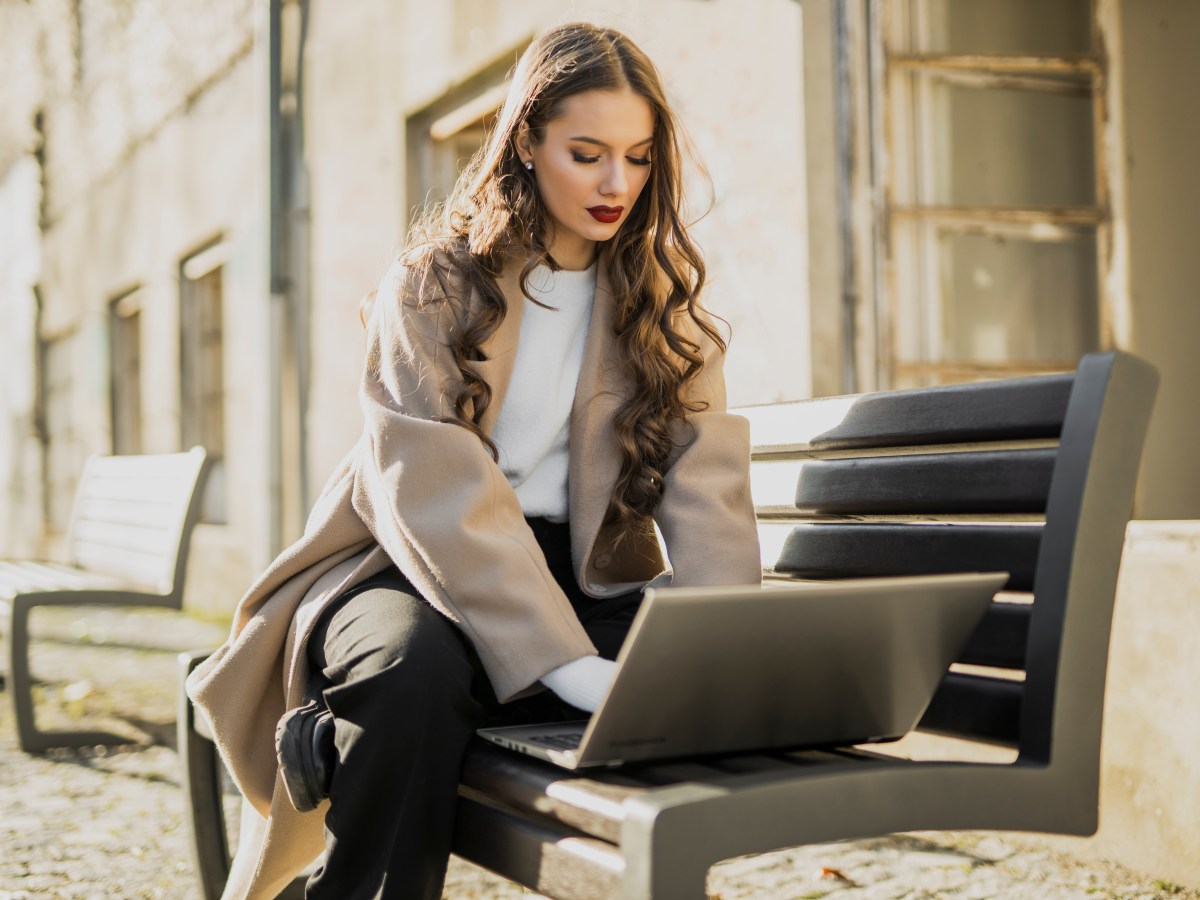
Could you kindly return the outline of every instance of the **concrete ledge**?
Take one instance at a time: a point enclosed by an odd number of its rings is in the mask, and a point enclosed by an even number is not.
[[[1101,827],[1092,839],[1056,838],[1052,841],[1075,855],[1114,859],[1131,868],[1183,885],[1200,888],[1200,768],[1194,763],[1200,742],[1200,655],[1194,646],[1200,631],[1200,520],[1136,521],[1129,523],[1119,582],[1109,662],[1102,750]]]

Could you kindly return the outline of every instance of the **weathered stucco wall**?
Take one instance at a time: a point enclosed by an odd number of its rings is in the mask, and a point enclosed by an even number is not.
[[[36,282],[42,304],[40,328],[44,340],[71,335],[73,376],[70,411],[77,455],[111,452],[107,305],[117,296],[140,287],[142,444],[147,453],[180,449],[179,267],[182,258],[220,236],[231,246],[224,273],[228,497],[228,525],[198,527],[193,542],[189,604],[225,615],[266,556],[265,447],[260,423],[266,421],[267,288],[263,272],[266,168],[262,103],[266,69],[255,54],[254,11],[249,0],[161,3],[98,2],[75,6],[62,0],[21,4],[23,32],[8,30],[0,37],[5,61],[20,60],[22,79],[5,82],[5,117],[20,127],[5,130],[4,162],[21,150],[28,160],[4,172],[1,202],[7,212],[0,272],[5,320],[4,374],[5,482],[5,522],[23,527],[0,530],[3,555],[55,551],[56,535],[43,533],[39,454],[31,416],[36,396],[32,288]],[[44,111],[40,136],[28,117],[38,108]]]
[[[1200,117],[1194,112],[1200,108],[1200,5],[1192,0],[1127,0],[1122,4],[1125,79],[1123,85],[1128,190],[1132,331],[1131,349],[1156,363],[1163,378],[1146,448],[1136,514],[1147,519],[1200,519],[1200,467],[1194,462],[1200,441],[1200,417],[1196,394],[1200,381],[1200,252]]]
[[[4,334],[0,341],[0,554],[7,557],[34,556],[38,550],[42,527],[41,476],[41,445],[37,433],[36,384],[36,285],[40,267],[41,251],[37,226],[40,192],[38,168],[32,156],[24,156],[0,174],[0,209],[7,213],[0,217],[0,321]]]
[[[0,3],[0,264],[0,558],[33,555],[39,550],[42,528],[41,446],[37,429],[36,388],[36,287],[41,265],[41,247],[38,226],[42,195],[40,174],[35,155],[39,140],[35,117],[43,93],[38,63],[38,20],[31,5]]]
[[[198,525],[193,539],[187,603],[196,609],[227,613],[266,557],[265,423],[268,419],[265,360],[269,326],[264,268],[265,170],[257,98],[258,74],[251,58],[244,58],[192,105],[187,114],[173,117],[137,146],[120,167],[90,190],[85,201],[67,205],[45,237],[42,288],[46,300],[45,331],[49,336],[77,328],[86,351],[76,396],[80,435],[90,452],[108,452],[111,438],[108,408],[107,303],[132,285],[141,287],[143,445],[145,452],[171,452],[180,448],[179,263],[190,253],[219,236],[230,244],[230,257],[223,270],[225,374],[227,525]]]
[[[1200,5],[1188,0],[1126,0],[1121,4],[1125,140],[1131,297],[1131,349],[1156,364],[1162,378],[1144,454],[1134,520],[1128,531],[1111,644],[1102,763],[1101,828],[1094,839],[1063,841],[1070,851],[1108,857],[1172,882],[1200,889],[1200,772],[1194,762],[1200,741],[1200,708],[1194,688],[1200,681],[1200,662],[1191,636],[1200,633],[1200,474],[1194,458],[1200,435],[1196,390],[1200,382],[1200,256],[1196,252],[1200,226],[1200,122],[1192,112],[1200,106]]]
[[[392,257],[402,226],[404,55],[401,48],[403,4],[341,4],[314,2],[304,60],[305,152],[310,183],[311,372],[308,491],[314,499],[336,464],[359,436],[361,417],[356,395],[362,367],[363,333],[357,310],[362,296],[373,288]]]
[[[1200,662],[1190,637],[1200,633],[1200,523],[1193,521],[1134,521],[1129,525],[1120,575],[1109,661],[1102,752],[1100,828],[1095,838],[1056,838],[1053,842],[1074,854],[1114,859],[1132,868],[1174,883],[1200,889],[1200,770],[1194,762],[1200,742],[1200,709],[1194,689],[1200,681]]]

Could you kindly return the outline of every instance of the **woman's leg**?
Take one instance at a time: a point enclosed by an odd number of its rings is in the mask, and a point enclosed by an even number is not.
[[[326,857],[323,866],[309,879],[306,896],[310,898],[440,898],[451,843],[460,764],[467,742],[484,718],[481,698],[488,696],[478,661],[455,626],[418,597],[401,589],[375,588],[338,600],[320,619],[308,646],[315,674],[330,683],[323,693],[334,718],[338,760],[330,787],[331,806],[325,819]]]

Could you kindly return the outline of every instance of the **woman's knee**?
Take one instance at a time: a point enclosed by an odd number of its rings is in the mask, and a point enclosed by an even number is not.
[[[354,596],[333,608],[312,637],[322,642],[322,670],[327,680],[334,686],[370,679],[384,681],[396,680],[423,684],[432,689],[469,689],[476,669],[473,656],[457,627],[418,596],[395,590],[373,589]]]

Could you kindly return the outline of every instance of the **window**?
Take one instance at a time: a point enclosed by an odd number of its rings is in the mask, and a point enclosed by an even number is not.
[[[223,268],[228,252],[228,244],[216,243],[184,260],[180,267],[180,290],[181,442],[184,449],[199,445],[205,448],[211,459],[202,506],[201,521],[221,524],[226,521],[224,492],[225,424],[223,279]]]
[[[1092,0],[875,0],[871,6],[882,73],[873,86],[878,119],[875,142],[876,178],[881,183],[882,277],[878,278],[882,367],[896,388],[1012,373],[1073,369],[1079,355],[1111,343],[1106,290],[1110,290],[1111,188],[1103,154],[1107,133],[1106,61],[1093,34],[1098,28]]]
[[[410,114],[406,121],[407,196],[406,201],[410,213],[429,203],[437,202],[446,198],[466,164],[482,144],[492,118],[502,105],[507,89],[505,78],[515,56],[525,48],[523,43],[498,55],[495,62],[484,67],[473,76],[435,100]]]
[[[142,452],[141,357],[141,291],[135,290],[114,299],[109,306],[110,376],[110,400],[112,453],[117,454],[136,454]]]
[[[77,418],[73,411],[73,390],[77,381],[78,342],[74,333],[68,333],[44,340],[42,347],[42,399],[46,441],[43,475],[45,483],[45,517],[49,531],[60,534],[65,533],[68,527],[77,483],[85,456],[76,426]]]

